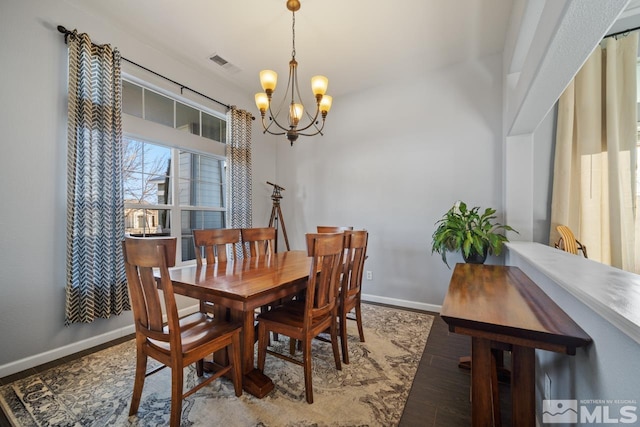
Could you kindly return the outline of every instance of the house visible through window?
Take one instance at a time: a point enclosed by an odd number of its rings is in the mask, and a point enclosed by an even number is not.
[[[192,235],[192,229],[225,227],[226,204],[225,197],[226,184],[225,180],[226,160],[222,157],[180,146],[179,134],[174,131],[160,132],[167,140],[157,142],[157,133],[153,141],[136,131],[136,137],[128,133],[125,125],[123,143],[123,160],[126,233],[133,236],[145,237],[158,236],[174,236],[180,238],[178,249],[178,261],[187,261],[195,259]],[[151,129],[158,124],[166,126],[211,140],[224,142],[226,138],[226,121],[222,118],[130,82],[123,80],[123,112],[148,121]]]

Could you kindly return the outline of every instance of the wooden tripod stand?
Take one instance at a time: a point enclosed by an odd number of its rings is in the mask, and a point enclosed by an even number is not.
[[[276,231],[275,248],[275,252],[278,252],[278,240],[277,235],[279,222],[280,222],[284,239],[286,246],[287,251],[291,250],[290,249],[284,219],[280,206],[280,201],[282,198],[281,191],[285,190],[284,188],[276,184],[267,181],[267,184],[271,185],[275,188],[271,197],[273,204],[270,218],[269,223],[269,227],[275,227]]]

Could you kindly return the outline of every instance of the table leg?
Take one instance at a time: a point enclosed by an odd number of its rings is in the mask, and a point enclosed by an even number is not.
[[[241,353],[243,377],[243,389],[249,393],[259,398],[266,396],[274,387],[272,380],[257,369],[255,368],[254,353],[255,336],[254,319],[254,315],[253,311],[244,312],[240,311],[232,310],[231,314],[232,320],[241,321],[243,325],[243,330],[241,336]]]
[[[471,384],[472,390],[472,425],[475,427],[485,427],[494,425],[494,419],[492,399],[492,363],[491,344],[490,340],[476,337],[472,337],[472,349],[471,370],[472,380]]]
[[[512,407],[512,424],[517,426],[530,427],[535,427],[535,349],[527,347],[514,346],[512,352],[512,381],[511,385]]]

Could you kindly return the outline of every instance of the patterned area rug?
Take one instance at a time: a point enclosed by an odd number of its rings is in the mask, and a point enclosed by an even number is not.
[[[231,382],[225,379],[216,381],[183,401],[182,426],[204,426],[223,425],[231,427],[242,426],[393,426],[398,424],[433,320],[431,315],[365,304],[363,308],[365,343],[359,343],[355,322],[348,321],[350,364],[337,371],[334,364],[330,344],[317,340],[313,342],[313,372],[314,404],[305,403],[303,368],[267,354],[265,373],[273,379],[276,388],[264,399],[258,399],[245,392],[240,398],[235,396]],[[135,344],[132,340],[15,382],[0,388],[0,403],[14,426],[148,426],[167,425],[170,407],[170,371],[166,369],[146,379],[139,411],[136,416],[128,417],[135,365]],[[197,379],[194,368],[190,367],[185,374],[186,387],[192,386]],[[288,351],[288,339],[280,336],[280,341],[274,344],[277,350]],[[150,358],[149,369],[153,366]]]

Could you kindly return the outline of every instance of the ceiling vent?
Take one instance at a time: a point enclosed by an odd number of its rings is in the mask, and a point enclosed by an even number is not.
[[[241,71],[240,68],[232,64],[228,61],[219,55],[217,54],[212,54],[209,58],[210,60],[223,69],[227,72],[233,74],[237,73],[237,72]]]

